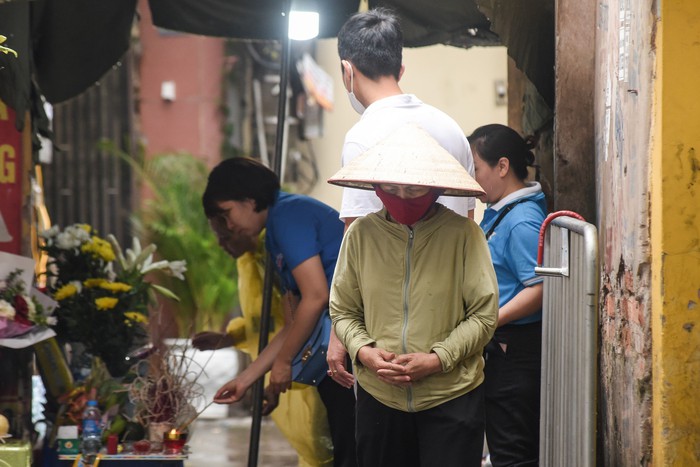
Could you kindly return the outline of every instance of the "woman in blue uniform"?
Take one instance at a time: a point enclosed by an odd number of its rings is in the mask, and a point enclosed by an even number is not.
[[[203,197],[203,206],[207,218],[220,218],[233,235],[254,238],[265,228],[265,246],[273,261],[280,279],[285,309],[285,324],[260,354],[243,372],[220,388],[213,400],[218,403],[231,403],[240,400],[250,386],[267,372],[271,371],[268,391],[275,395],[290,389],[292,382],[292,361],[299,352],[324,314],[328,313],[329,290],[345,227],[334,209],[310,197],[282,192],[278,178],[274,172],[253,159],[238,157],[222,161],[210,173]],[[343,388],[331,378],[322,378],[316,382],[319,394],[326,408],[334,449],[334,466],[356,466],[354,435],[354,396],[352,388]],[[328,368],[324,364],[323,377]]]
[[[545,197],[538,182],[527,182],[528,167],[535,165],[531,146],[515,131],[504,125],[492,124],[478,128],[468,137],[474,157],[475,177],[486,193],[481,199],[487,206],[481,225],[487,239],[499,287],[499,304],[498,327],[492,339],[485,349],[486,436],[492,463],[495,467],[508,466],[538,466],[541,351],[542,278],[535,275],[539,230],[546,215]]]

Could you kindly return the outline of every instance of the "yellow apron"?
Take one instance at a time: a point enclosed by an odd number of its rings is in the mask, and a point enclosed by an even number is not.
[[[325,408],[315,387],[293,382],[292,390],[280,395],[278,407],[272,412],[271,417],[277,426],[298,454],[300,466],[331,466],[333,462],[332,446]],[[227,327],[227,332],[234,338],[235,346],[255,359],[258,353],[260,315],[262,307],[264,269],[261,262],[263,255],[260,247],[258,253],[246,253],[237,259],[239,299],[243,316],[231,320]],[[284,325],[284,315],[279,291],[274,288],[271,308],[272,326],[270,333],[270,340]],[[260,245],[265,243],[261,238]],[[266,381],[270,380],[267,374]]]

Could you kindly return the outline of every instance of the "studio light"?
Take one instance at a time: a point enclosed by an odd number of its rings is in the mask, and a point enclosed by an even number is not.
[[[289,16],[289,30],[288,34],[290,39],[295,40],[309,40],[318,36],[319,32],[319,13],[314,11],[303,11],[291,10]]]

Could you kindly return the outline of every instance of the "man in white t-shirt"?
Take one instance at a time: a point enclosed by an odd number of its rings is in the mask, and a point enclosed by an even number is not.
[[[407,123],[414,123],[423,128],[463,165],[470,175],[474,176],[473,158],[467,139],[459,125],[448,115],[436,108],[422,102],[415,95],[403,93],[398,83],[404,70],[402,62],[403,36],[399,21],[389,10],[379,8],[353,15],[343,26],[338,34],[338,51],[341,62],[343,80],[352,106],[362,117],[347,133],[343,146],[341,162],[343,166],[388,136],[396,129]],[[344,188],[340,213],[340,218],[345,222],[346,228],[357,218],[382,209],[382,203],[373,191]],[[327,356],[330,376],[341,385],[348,387],[353,384],[354,378],[347,370],[346,351],[332,332]],[[459,214],[473,218],[474,198],[452,197],[440,197],[438,201]]]
[[[398,83],[404,70],[402,63],[403,38],[398,19],[387,10],[379,8],[354,15],[344,24],[338,35],[338,50],[341,60],[343,79],[352,106],[361,116],[360,120],[347,132],[342,152],[341,162],[343,166],[405,124],[414,123],[423,128],[463,165],[473,177],[474,173],[472,153],[461,127],[448,115],[436,108],[424,103],[412,94],[404,94]],[[340,215],[348,227],[354,219],[379,210],[383,205],[372,191],[345,188],[343,194]],[[441,197],[438,201],[458,213],[465,216],[474,209],[474,198]]]

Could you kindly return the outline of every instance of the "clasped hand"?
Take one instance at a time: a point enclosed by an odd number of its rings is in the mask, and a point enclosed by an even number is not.
[[[442,365],[437,355],[433,353],[413,353],[397,355],[384,349],[365,346],[358,353],[358,358],[363,365],[375,373],[380,381],[397,386],[405,387],[430,375],[441,371]]]

